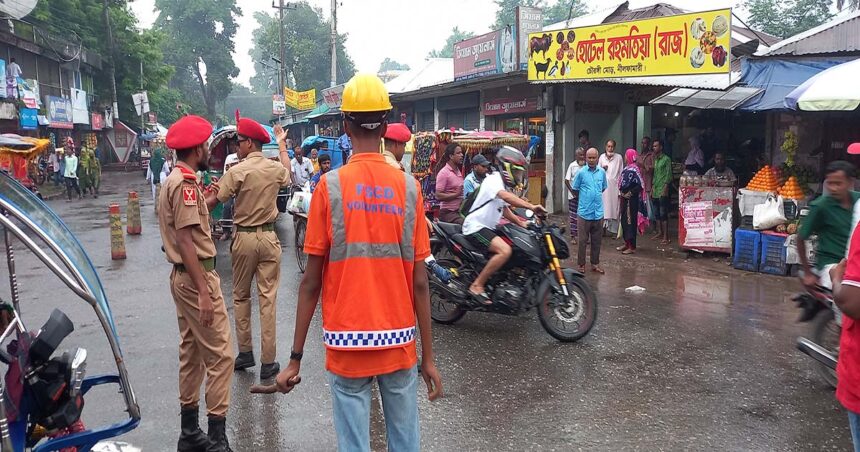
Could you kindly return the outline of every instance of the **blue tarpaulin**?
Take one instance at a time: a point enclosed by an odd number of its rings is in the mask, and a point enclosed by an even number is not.
[[[761,59],[742,59],[742,73],[739,84],[763,89],[764,91],[746,102],[740,109],[747,111],[786,110],[784,100],[789,93],[809,79],[824,70],[853,59],[850,56],[846,58],[796,59],[777,59],[773,58]]]

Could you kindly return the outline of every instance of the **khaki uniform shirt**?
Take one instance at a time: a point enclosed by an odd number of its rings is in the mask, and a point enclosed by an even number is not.
[[[162,181],[162,187],[158,201],[159,226],[167,259],[171,264],[183,264],[176,238],[177,230],[192,226],[192,238],[199,261],[216,256],[216,249],[211,237],[209,218],[209,212],[202,192],[197,184],[196,176],[185,168],[175,167],[167,178]]]
[[[384,157],[386,162],[393,167],[400,170],[404,170],[402,164],[398,161],[393,153],[389,151],[385,150],[381,152]]]
[[[290,184],[291,180],[290,170],[286,168],[280,163],[265,158],[261,152],[252,152],[241,162],[232,167],[224,175],[219,182],[218,200],[223,203],[231,197],[236,196],[233,218],[235,224],[244,227],[252,227],[274,222],[278,214],[276,200],[281,187]]]

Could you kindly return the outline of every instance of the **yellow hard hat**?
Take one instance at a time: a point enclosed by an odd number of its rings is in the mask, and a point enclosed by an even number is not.
[[[345,86],[342,95],[342,101],[341,110],[344,112],[377,112],[388,111],[392,109],[388,93],[382,80],[374,74],[366,73],[361,73],[353,76]]]

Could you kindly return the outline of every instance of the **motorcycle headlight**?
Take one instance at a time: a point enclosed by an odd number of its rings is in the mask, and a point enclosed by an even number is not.
[[[69,385],[70,387],[69,392],[71,397],[73,398],[80,393],[81,387],[85,376],[87,352],[86,349],[78,348],[75,352],[72,362],[69,368]]]

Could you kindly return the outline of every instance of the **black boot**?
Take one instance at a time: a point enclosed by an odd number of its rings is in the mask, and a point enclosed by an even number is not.
[[[209,442],[208,438],[204,432],[200,429],[198,419],[198,407],[188,408],[183,407],[181,411],[181,432],[177,447],[178,452],[206,452]]]
[[[274,362],[270,364],[262,364],[260,371],[260,380],[267,380],[272,378],[276,376],[280,371],[280,367],[278,362]]]
[[[229,445],[226,433],[226,418],[222,417],[210,416],[208,419],[208,432],[209,444],[206,450],[208,452],[233,452]]]
[[[253,352],[240,352],[236,358],[234,364],[234,370],[242,370],[256,366]]]

